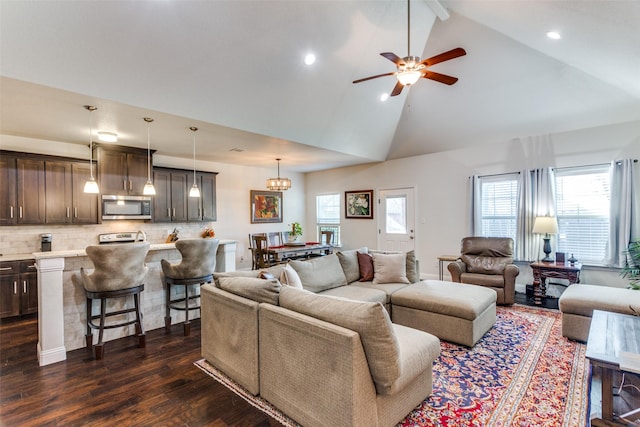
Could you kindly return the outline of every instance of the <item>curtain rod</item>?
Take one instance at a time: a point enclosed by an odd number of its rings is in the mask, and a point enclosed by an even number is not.
[[[496,176],[513,175],[519,175],[520,173],[520,171],[515,171],[517,172],[511,172],[494,174],[482,175],[478,175],[478,177],[492,177]],[[469,176],[468,179],[470,179],[474,176]]]
[[[603,166],[611,164],[609,163],[604,163],[592,164],[576,166],[556,167],[552,167],[553,170],[558,169],[577,168],[584,167]],[[520,170],[515,172],[511,172],[494,174],[482,175],[478,175],[478,177],[489,177],[509,175],[520,174]],[[621,160],[615,160],[615,163],[619,165],[621,162]],[[633,163],[638,163],[638,159],[632,159]],[[470,179],[474,176],[469,176],[468,179]]]

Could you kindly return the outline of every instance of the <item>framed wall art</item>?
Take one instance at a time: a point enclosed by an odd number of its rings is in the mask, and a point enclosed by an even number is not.
[[[270,191],[250,190],[250,201],[251,223],[279,223],[283,222],[283,218],[282,214],[283,210],[282,203],[282,192]]]
[[[374,201],[373,194],[373,190],[359,190],[357,191],[345,191],[345,218],[350,219],[373,219],[373,207]]]

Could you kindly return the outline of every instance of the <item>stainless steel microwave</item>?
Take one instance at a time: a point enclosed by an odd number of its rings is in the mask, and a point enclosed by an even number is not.
[[[151,219],[151,211],[152,199],[148,196],[132,196],[110,195],[102,195],[102,220],[120,220],[124,219],[135,220],[140,220]]]

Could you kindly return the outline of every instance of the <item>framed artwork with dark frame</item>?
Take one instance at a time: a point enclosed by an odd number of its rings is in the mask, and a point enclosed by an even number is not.
[[[356,191],[345,191],[345,218],[350,219],[373,219],[373,190],[360,190]]]
[[[251,223],[279,223],[283,222],[282,192],[270,191],[250,190],[250,201]]]

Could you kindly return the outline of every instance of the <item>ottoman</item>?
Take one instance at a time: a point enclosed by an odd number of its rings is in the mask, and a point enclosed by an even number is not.
[[[441,339],[471,347],[496,323],[496,303],[497,295],[494,290],[474,285],[435,280],[425,280],[406,287],[395,292],[391,296],[392,310],[392,322],[424,331],[434,335]]]
[[[587,342],[593,310],[609,311],[623,314],[640,315],[640,291],[616,287],[581,284],[576,284],[568,287],[562,294],[559,300],[559,308],[562,313],[562,336],[576,341]]]

